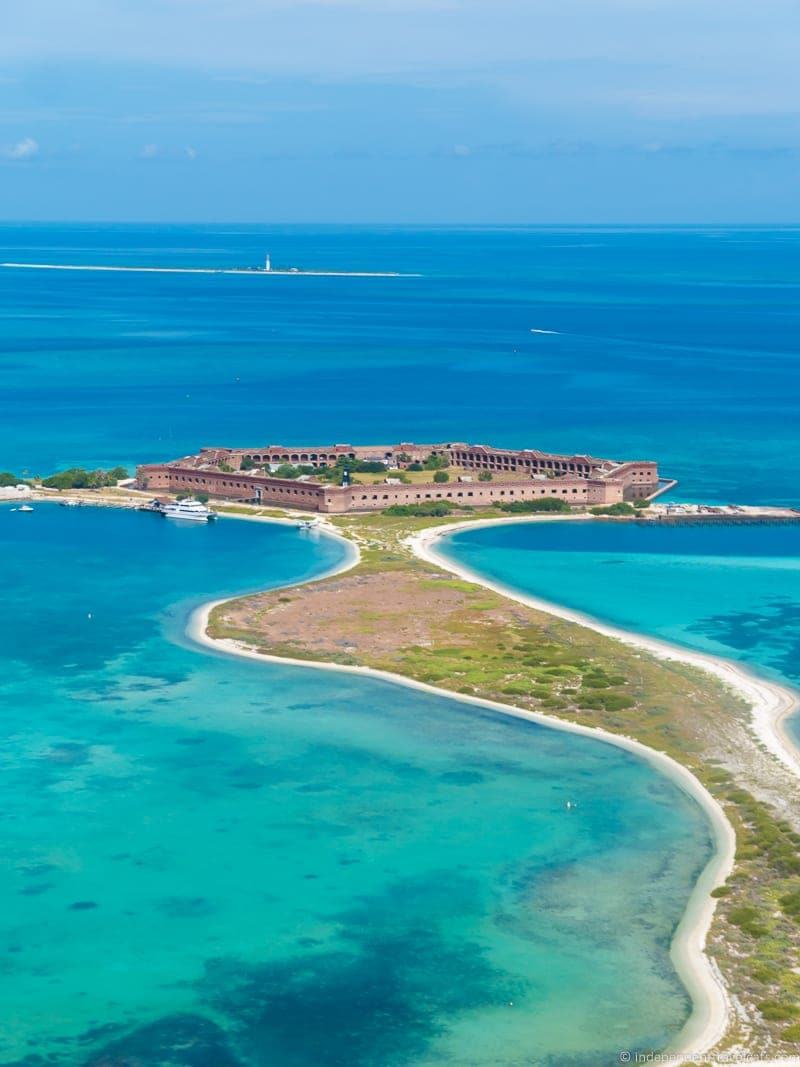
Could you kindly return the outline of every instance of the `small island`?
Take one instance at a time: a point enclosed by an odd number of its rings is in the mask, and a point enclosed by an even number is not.
[[[68,472],[27,486],[34,499],[58,498],[148,510],[154,492],[181,498],[215,499],[219,516],[293,524],[301,537],[323,533],[346,540],[352,552],[342,570],[322,579],[207,605],[194,616],[190,633],[196,640],[233,655],[288,662],[324,670],[360,672],[440,692],[508,714],[576,731],[636,752],[692,795],[706,812],[715,849],[693,892],[671,944],[672,959],[692,1001],[693,1013],[669,1049],[698,1059],[709,1056],[775,1058],[800,1049],[800,756],[781,724],[798,707],[795,694],[733,663],[624,631],[503,587],[460,567],[437,548],[441,536],[481,523],[574,521],[637,522],[798,522],[795,509],[660,503],[657,498],[676,483],[662,478],[654,461],[625,461],[451,442],[426,446],[407,442],[392,446],[207,448],[171,462],[140,465],[134,478],[113,484],[123,472]]]

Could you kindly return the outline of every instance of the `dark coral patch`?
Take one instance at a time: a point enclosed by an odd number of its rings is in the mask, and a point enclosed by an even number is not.
[[[110,1043],[84,1061],[83,1067],[194,1067],[244,1067],[243,1063],[233,1054],[223,1031],[212,1021],[196,1014],[176,1014],[138,1028],[122,1038]]]
[[[199,992],[215,1013],[228,1019],[238,1053],[252,1067],[384,1067],[410,1064],[432,1054],[432,1045],[458,1016],[481,1008],[499,1006],[524,994],[519,982],[490,966],[479,945],[445,934],[429,913],[449,913],[459,896],[470,897],[470,886],[449,886],[449,892],[427,882],[423,885],[405,884],[351,912],[339,916],[341,949],[305,952],[290,958],[257,965],[228,959],[209,962]]]

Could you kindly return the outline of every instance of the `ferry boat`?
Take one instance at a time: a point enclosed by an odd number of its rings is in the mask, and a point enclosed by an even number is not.
[[[163,515],[169,518],[198,522],[207,522],[216,518],[216,514],[199,501],[191,499],[185,499],[163,505],[160,510]]]

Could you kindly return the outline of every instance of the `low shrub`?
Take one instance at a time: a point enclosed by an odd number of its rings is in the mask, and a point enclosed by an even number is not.
[[[746,933],[755,938],[763,937],[767,933],[767,929],[760,920],[760,915],[757,909],[749,905],[741,905],[731,910],[728,916],[729,921],[740,928]]]
[[[452,505],[445,501],[430,502],[411,505],[393,505],[383,510],[383,514],[387,516],[402,517],[443,517],[449,515],[452,510]]]
[[[793,918],[800,919],[800,888],[788,894],[783,895],[780,899],[780,903],[782,908],[785,913]]]
[[[788,1021],[796,1018],[800,1012],[797,1005],[789,1003],[772,1000],[766,1000],[758,1003],[758,1008],[764,1018],[771,1021]]]
[[[534,513],[544,512],[549,513],[568,513],[572,510],[568,502],[556,497],[544,497],[540,499],[525,501],[516,501],[498,504],[499,509],[511,514]]]
[[[636,508],[625,502],[620,502],[606,506],[595,506],[590,509],[592,514],[600,516],[630,516],[636,514]]]
[[[635,701],[627,695],[613,692],[594,692],[587,695],[583,695],[580,700],[580,707],[594,710],[620,711],[633,706]]]

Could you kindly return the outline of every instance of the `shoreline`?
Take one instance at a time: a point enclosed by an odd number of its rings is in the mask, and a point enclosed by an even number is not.
[[[688,1064],[698,1060],[722,1040],[728,1029],[731,1010],[729,993],[716,966],[705,953],[705,943],[716,905],[710,891],[724,883],[733,870],[736,842],[734,831],[718,801],[687,768],[670,756],[629,737],[492,700],[456,693],[394,673],[373,668],[277,656],[257,651],[236,640],[211,638],[207,632],[211,611],[233,598],[226,597],[202,605],[191,613],[185,631],[191,641],[218,654],[311,669],[359,675],[421,691],[551,728],[581,735],[635,753],[699,804],[708,820],[713,852],[695,883],[671,941],[670,954],[677,975],[691,1000],[692,1010],[683,1027],[665,1050],[674,1064]],[[508,597],[509,591],[447,561],[442,563],[430,543],[461,529],[520,521],[516,517],[453,524],[428,528],[406,540],[417,557]],[[333,572],[297,584],[308,584],[354,568],[361,556],[357,545],[326,524],[324,530],[352,544],[357,552]],[[518,595],[510,597],[551,614],[559,614],[551,605]],[[564,521],[572,516],[533,516],[521,521]],[[592,625],[570,615],[568,620],[597,629]],[[259,521],[275,521],[265,517]]]
[[[694,884],[670,945],[670,955],[677,975],[692,1002],[691,1013],[681,1029],[661,1054],[673,1063],[686,1065],[701,1062],[726,1034],[733,1010],[727,986],[714,962],[705,953],[705,943],[717,903],[710,891],[725,881],[733,869],[736,843],[733,828],[719,803],[688,768],[670,756],[625,735],[566,721],[545,713],[519,708],[512,704],[456,693],[385,670],[264,654],[235,639],[215,639],[206,634],[210,613],[218,606],[253,593],[222,597],[193,608],[183,630],[190,643],[217,654],[306,668],[355,674],[429,693],[555,729],[579,734],[637,754],[700,804],[707,817],[714,851]],[[592,521],[592,515],[525,515],[451,523],[422,529],[403,541],[417,557],[504,597],[647,651],[657,658],[687,663],[713,674],[746,701],[751,708],[753,729],[760,740],[770,739],[769,751],[796,775],[800,775],[800,759],[781,723],[799,706],[794,692],[759,678],[733,663],[615,627],[592,617],[521,592],[486,577],[437,553],[434,542],[466,529],[523,522]],[[331,570],[283,587],[310,585],[353,569],[361,559],[359,544],[326,520],[319,521],[315,529],[346,544],[348,556]],[[222,512],[219,517],[296,526],[296,518]],[[800,1056],[745,1061],[757,1067],[800,1067]]]
[[[506,523],[507,519],[489,519],[425,529],[405,540],[416,556],[451,573],[532,608],[576,624],[646,652],[660,659],[684,663],[712,674],[749,705],[752,731],[769,752],[796,776],[800,778],[800,752],[786,731],[785,720],[799,709],[800,699],[792,690],[756,676],[735,662],[676,646],[662,640],[614,626],[589,615],[528,594],[487,577],[437,551],[434,543],[461,531]],[[689,770],[667,756],[641,744],[646,759],[672,778],[675,766],[692,782],[688,790],[701,804],[709,818],[718,848],[695,884],[684,913],[673,936],[670,953],[677,972],[693,1002],[691,1017],[666,1051],[679,1054],[676,1063],[691,1063],[711,1050],[725,1034],[731,1009],[729,993],[715,964],[705,953],[705,944],[717,902],[709,895],[714,886],[723,883],[734,867],[736,836],[721,806]],[[800,1064],[800,1057],[777,1060],[748,1061],[759,1067]],[[539,517],[531,516],[521,521],[542,521]],[[618,742],[626,739],[611,734]]]
[[[442,538],[466,530],[503,524],[507,519],[486,519],[423,530],[407,539],[407,544],[418,557],[453,574],[540,611],[579,625],[647,652],[660,659],[681,662],[712,674],[744,700],[751,708],[751,726],[757,738],[787,769],[800,779],[800,749],[786,730],[785,721],[800,709],[800,695],[788,687],[761,677],[735,661],[672,644],[662,639],[622,628],[585,613],[527,593],[483,575],[437,551],[433,543]],[[538,515],[521,519],[525,522],[543,521]]]

